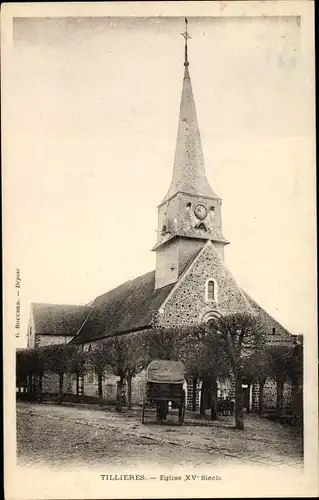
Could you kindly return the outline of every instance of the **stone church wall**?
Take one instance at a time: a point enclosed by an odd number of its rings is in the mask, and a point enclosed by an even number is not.
[[[146,381],[146,370],[144,370],[132,379],[132,403],[138,405],[142,404],[144,396],[144,393]]]
[[[117,382],[120,378],[112,375],[106,374],[103,378],[102,386],[103,394],[103,398],[107,400],[114,401],[116,398],[116,392]],[[84,379],[84,395],[89,396],[98,397],[98,378],[93,369],[89,371],[89,372],[85,374]]]
[[[264,390],[264,408],[276,408],[276,383],[274,379],[268,378],[265,385]],[[292,395],[292,389],[290,381],[286,381],[284,385],[283,398],[283,407],[289,407],[291,403]]]
[[[57,394],[59,390],[59,376],[57,373],[49,372],[45,372],[42,381],[42,391],[45,393]],[[71,393],[76,393],[76,389],[74,387],[74,375],[70,374],[65,374],[64,377],[63,388],[64,392]]]
[[[199,257],[185,274],[183,279],[173,293],[164,306],[162,311],[157,317],[157,322],[159,326],[166,327],[173,327],[177,325],[183,326],[197,324],[202,321],[204,316],[215,309],[232,313],[245,311],[252,312],[252,308],[232,277],[221,261],[212,245],[208,245]],[[218,289],[217,302],[205,302],[205,285],[208,278],[216,280]]]

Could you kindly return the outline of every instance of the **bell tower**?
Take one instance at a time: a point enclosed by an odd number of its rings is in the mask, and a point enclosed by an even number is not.
[[[223,237],[222,230],[221,208],[222,202],[220,197],[213,191],[206,178],[203,153],[189,70],[188,51],[188,41],[190,37],[187,30],[187,19],[185,19],[185,32],[181,33],[185,40],[184,71],[175,156],[171,185],[164,199],[158,208],[158,235],[155,247],[156,257],[155,289],[161,288],[169,284],[176,282],[187,265],[203,246],[208,239],[212,241],[222,259],[224,258],[224,246],[229,242]]]

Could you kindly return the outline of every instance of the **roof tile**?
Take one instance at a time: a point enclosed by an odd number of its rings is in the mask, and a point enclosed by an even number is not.
[[[157,311],[175,284],[170,285],[154,291],[155,283],[155,271],[153,271],[126,282],[118,287],[96,298],[92,304],[92,311],[86,322],[83,325],[77,336],[72,342],[80,344],[89,341],[109,336],[114,334],[123,333],[144,328],[151,324],[153,313]]]
[[[31,305],[32,309],[36,334],[47,335],[55,335],[72,336],[76,335],[91,310],[90,306],[76,305],[50,304],[46,303],[32,303]]]

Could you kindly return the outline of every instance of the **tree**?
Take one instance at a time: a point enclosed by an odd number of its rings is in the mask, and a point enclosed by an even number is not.
[[[61,404],[63,400],[64,392],[63,393],[64,385],[64,375],[67,373],[71,373],[75,364],[75,358],[78,354],[78,347],[74,345],[64,344],[59,344],[57,345],[48,346],[38,349],[42,349],[42,355],[44,362],[45,369],[54,373],[58,374],[59,378],[58,403]]]
[[[261,347],[263,339],[263,331],[261,323],[257,317],[246,313],[234,313],[221,316],[217,318],[209,324],[212,334],[218,336],[223,350],[228,360],[235,382],[235,428],[244,430],[243,409],[243,402],[242,379],[244,375],[244,358],[250,355]]]
[[[70,361],[70,366],[69,370],[71,374],[72,373],[76,375],[77,392],[78,395],[79,382],[79,378],[82,377],[82,379],[87,371],[87,370],[89,362],[88,357],[88,352],[84,351],[82,347],[78,346],[74,346],[74,355],[71,356]]]
[[[27,348],[22,350],[17,350],[16,353],[16,384],[18,388],[19,394],[20,392],[20,388],[22,387],[27,388],[28,384],[28,379],[30,368],[28,361],[28,352]]]
[[[105,371],[109,363],[109,359],[110,355],[109,354],[107,345],[104,343],[97,343],[91,351],[89,351],[87,356],[89,364],[96,374],[98,379],[98,396],[101,401],[103,398],[103,379]]]
[[[270,363],[268,355],[266,348],[256,349],[256,350],[253,354],[244,358],[243,363],[244,375],[251,383],[258,382],[259,386],[259,394],[258,411],[261,415],[264,410],[264,388],[267,378],[271,376],[271,370]]]
[[[189,344],[192,340],[196,340],[195,327],[175,327],[173,328],[160,328],[154,329],[147,335],[147,348],[149,361],[154,359],[173,360],[181,360],[186,356],[189,349]]]
[[[193,395],[192,409],[196,411],[196,388],[198,379],[202,379],[202,385],[200,411],[203,415],[207,407],[211,406],[211,416],[214,421],[217,417],[217,379],[225,377],[229,375],[229,363],[225,355],[218,337],[212,333],[208,327],[202,323],[191,327],[178,327],[166,329],[155,329],[149,337],[149,355],[150,359],[166,359],[179,360],[184,363],[187,377],[192,377],[194,390]]]
[[[280,417],[283,411],[283,398],[284,384],[286,380],[289,375],[291,364],[291,360],[293,353],[293,345],[277,345],[275,346],[269,346],[267,349],[268,356],[270,368],[270,372],[276,383],[276,400],[277,416]]]
[[[229,364],[224,352],[218,336],[214,335],[208,326],[203,324],[194,326],[189,334],[185,338],[185,346],[182,352],[182,359],[185,363],[187,374],[193,378],[193,385],[195,388],[198,379],[202,379],[202,385],[200,407],[200,413],[204,414],[207,407],[211,407],[211,416],[212,420],[217,420],[217,380],[225,378],[229,375]],[[195,411],[196,395],[194,390],[193,410]]]
[[[36,395],[38,401],[41,402],[42,385],[42,381],[45,368],[45,360],[42,353],[43,348],[34,348],[30,349],[26,349],[17,352],[16,361],[17,363],[16,372],[18,387],[22,385],[27,386],[27,391],[31,394]]]
[[[207,393],[209,390],[210,396],[211,420],[217,420],[217,380],[229,377],[230,373],[230,366],[229,361],[226,355],[219,337],[215,335],[206,327],[205,335],[202,340],[200,358],[199,357],[200,365],[200,369],[199,374],[203,381],[202,397],[205,398],[205,385],[207,388]],[[202,414],[205,408],[206,407],[202,407]]]
[[[194,390],[193,395],[192,409],[196,411],[196,388],[199,375],[198,366],[198,358],[200,351],[201,340],[204,329],[202,325],[190,327],[189,326],[168,328],[158,328],[151,331],[148,337],[148,357],[150,362],[152,359],[175,360],[181,361],[185,364],[186,372],[186,376],[192,377]]]
[[[126,346],[126,357],[124,358],[123,371],[125,378],[127,382],[127,408],[131,410],[132,402],[132,378],[145,369],[148,363],[148,354],[146,348],[146,334],[141,334],[136,336],[134,335],[128,336],[125,342]]]
[[[132,403],[132,378],[143,370],[147,366],[148,360],[148,353],[146,335],[140,333],[136,335],[132,334],[109,337],[105,342],[107,351],[107,365],[111,368],[114,375],[121,377],[117,385],[117,410],[121,412],[121,407],[123,399],[124,385],[125,379],[127,383],[127,405],[128,409],[131,409]]]
[[[192,328],[191,333],[186,336],[187,340],[183,350],[182,357],[182,361],[184,362],[186,370],[186,378],[191,378],[192,380],[193,391],[192,396],[192,411],[196,412],[196,390],[198,381],[203,374],[202,366],[206,363],[203,363],[203,340],[205,333],[205,329],[203,325],[199,325]],[[201,398],[201,403],[203,403],[203,398]],[[202,409],[203,405],[201,404],[200,406]]]

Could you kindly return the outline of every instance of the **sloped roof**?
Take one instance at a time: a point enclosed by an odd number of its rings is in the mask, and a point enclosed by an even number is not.
[[[276,339],[280,340],[283,337],[291,338],[292,334],[276,320],[268,313],[253,299],[243,290],[243,292],[254,310],[261,316],[262,320],[272,328],[276,329],[275,335],[269,332],[273,337],[273,340],[276,341]]]
[[[75,336],[90,312],[91,308],[87,306],[77,305],[49,304],[47,303],[33,303],[31,304],[35,329],[35,334],[50,335]]]
[[[152,313],[158,310],[164,300],[175,284],[172,284],[158,290],[154,290],[155,284],[155,270],[137,278],[126,282],[118,287],[96,298],[92,303],[92,311],[80,330],[78,334],[71,342],[80,344],[90,340],[94,340],[115,334],[128,332],[144,328],[150,325],[152,321]]]

